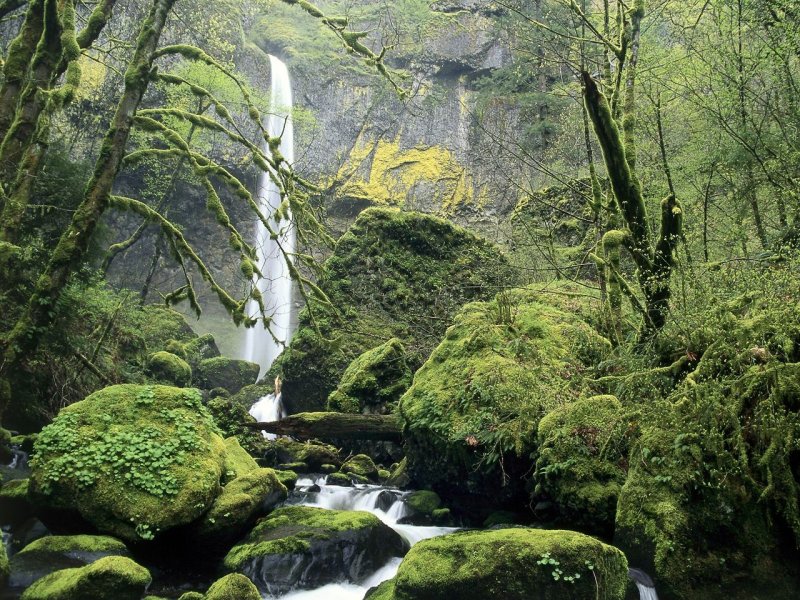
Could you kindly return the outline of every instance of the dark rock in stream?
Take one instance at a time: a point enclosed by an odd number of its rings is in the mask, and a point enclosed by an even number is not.
[[[310,589],[346,579],[352,582],[359,581],[382,566],[392,557],[403,556],[409,547],[398,534],[372,514],[358,511],[339,511],[308,507],[285,507],[276,510],[258,523],[247,537],[231,549],[224,561],[226,571],[243,573],[253,581],[262,593],[281,595],[292,589]]]

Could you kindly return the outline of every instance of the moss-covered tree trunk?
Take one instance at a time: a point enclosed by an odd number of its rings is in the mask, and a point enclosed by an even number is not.
[[[114,182],[121,165],[136,112],[149,83],[155,52],[168,15],[176,0],[154,0],[148,17],[141,27],[134,55],[125,74],[125,86],[111,124],[105,136],[92,178],[87,185],[83,199],[73,216],[72,222],[62,235],[44,271],[41,275],[22,315],[4,341],[3,358],[0,368],[0,379],[18,364],[22,358],[36,349],[40,332],[50,325],[54,316],[54,306],[73,272],[84,260],[89,241],[107,207]]]
[[[625,246],[630,253],[637,268],[639,286],[645,298],[645,335],[661,329],[665,323],[670,295],[670,279],[674,261],[674,251],[680,237],[682,228],[682,212],[679,204],[672,194],[662,202],[661,229],[657,244],[653,248],[652,237],[640,183],[628,161],[622,135],[612,114],[611,107],[591,76],[584,71],[583,75],[585,104],[601,147],[607,171],[618,207],[628,231],[624,238]]]

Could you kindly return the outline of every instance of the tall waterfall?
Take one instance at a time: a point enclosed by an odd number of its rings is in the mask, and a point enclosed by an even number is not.
[[[260,324],[246,330],[243,355],[245,359],[261,365],[261,377],[289,342],[297,326],[293,295],[293,283],[289,274],[289,270],[279,246],[287,253],[295,253],[296,233],[290,214],[288,220],[276,221],[274,216],[283,199],[268,173],[263,173],[260,179],[257,192],[261,210],[270,220],[270,224],[278,234],[277,240],[272,239],[263,223],[257,222],[256,245],[259,255],[258,267],[263,276],[255,283],[262,295],[267,314],[272,318],[270,327],[278,342]],[[287,66],[280,60],[270,54],[271,84],[271,102],[270,113],[266,126],[271,138],[281,136],[280,151],[287,163],[292,164],[294,160],[293,124],[291,115],[292,105],[291,84]],[[251,300],[246,308],[250,316],[258,314],[258,304]],[[269,152],[265,142],[264,149]]]

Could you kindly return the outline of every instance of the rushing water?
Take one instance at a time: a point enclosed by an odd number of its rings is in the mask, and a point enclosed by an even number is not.
[[[287,416],[282,400],[281,392],[269,394],[259,399],[249,410],[249,414],[259,422],[271,422],[279,420]],[[277,435],[262,432],[265,438],[272,440],[276,439]]]
[[[370,512],[394,530],[411,545],[426,539],[457,531],[456,527],[417,526],[397,523],[411,512],[404,500],[410,493],[394,488],[375,485],[359,485],[352,487],[327,485],[325,476],[298,478],[295,489],[286,504],[298,505],[338,510],[353,510]],[[395,558],[362,581],[357,583],[341,582],[327,585],[311,590],[298,590],[279,597],[282,600],[361,600],[368,589],[395,576],[402,559]]]
[[[641,569],[631,568],[628,571],[628,576],[636,585],[640,596],[640,600],[658,600],[658,596],[656,592],[655,585],[651,577]]]
[[[256,243],[259,253],[258,267],[263,276],[257,279],[255,283],[263,298],[267,314],[271,316],[270,333],[260,325],[246,329],[243,352],[244,358],[261,366],[260,376],[263,375],[291,338],[296,328],[296,313],[293,297],[293,285],[283,252],[294,254],[296,244],[296,232],[290,214],[288,220],[275,221],[275,213],[282,201],[279,191],[267,172],[261,174],[258,189],[258,198],[261,210],[269,219],[271,227],[278,233],[276,240],[272,238],[263,223],[257,222]],[[290,78],[286,65],[276,57],[270,55],[271,81],[271,111],[266,127],[271,137],[281,137],[279,149],[284,159],[291,165],[294,160],[293,126],[291,114],[292,106],[292,94]],[[258,304],[251,299],[247,307],[248,315],[258,314]]]

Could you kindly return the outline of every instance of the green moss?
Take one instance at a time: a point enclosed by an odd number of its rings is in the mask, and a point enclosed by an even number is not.
[[[524,503],[524,480],[530,473],[529,456],[536,450],[536,430],[541,418],[555,408],[579,397],[593,366],[610,350],[610,343],[575,313],[546,303],[543,296],[532,289],[501,293],[494,302],[468,304],[462,309],[439,346],[415,376],[413,385],[401,400],[399,412],[405,423],[406,450],[410,475],[418,484],[444,492],[473,495],[482,494],[501,504],[512,499]],[[569,288],[561,290],[569,299]]]
[[[38,580],[22,594],[22,600],[81,600],[91,598],[112,598],[120,600],[140,600],[151,580],[149,572],[129,558],[116,556],[102,558],[91,564],[84,567],[57,571]]]
[[[155,381],[167,385],[174,385],[178,387],[185,387],[189,385],[191,381],[192,373],[191,368],[187,362],[178,356],[169,352],[164,351],[160,351],[151,355],[148,362],[148,375]]]
[[[303,472],[310,470],[318,473],[324,464],[337,466],[342,464],[339,456],[339,452],[334,446],[313,441],[299,442],[286,438],[281,438],[270,443],[267,455],[275,465],[280,464],[284,466],[303,463]]]
[[[622,600],[627,584],[627,561],[622,552],[595,539],[575,532],[554,530],[550,531],[518,528],[488,531],[463,532],[423,541],[414,546],[401,564],[396,577],[394,599],[399,600],[437,600],[443,598],[460,598],[467,600],[487,598],[561,600],[565,598],[595,598],[609,600]]]
[[[540,421],[537,435],[538,455],[534,477],[536,484],[536,495],[552,499],[558,507],[561,519],[575,528],[608,535],[612,532],[619,493],[627,474],[627,465],[629,422],[618,400],[612,396],[595,396],[562,406],[549,413]]]
[[[124,543],[114,538],[107,536],[83,535],[74,535],[70,536],[47,536],[34,541],[27,545],[18,555],[37,552],[56,553],[85,553],[89,554],[98,553],[127,553],[127,548]]]
[[[279,481],[289,490],[294,489],[298,478],[298,474],[293,471],[289,470],[276,470],[275,474]]]
[[[344,473],[331,473],[326,480],[327,485],[335,485],[345,487],[350,487],[353,485],[350,476]]]
[[[376,479],[378,475],[378,469],[370,457],[364,454],[359,454],[350,458],[342,465],[341,470],[344,473],[355,475],[372,480]]]
[[[441,506],[441,498],[435,492],[424,490],[419,490],[412,493],[405,499],[405,503],[411,508],[417,512],[426,515],[430,515]]]
[[[391,472],[385,469],[378,469],[378,479],[381,481],[385,481],[391,477]]]
[[[229,479],[234,479],[257,469],[258,465],[251,455],[246,452],[241,446],[235,437],[225,438],[225,447],[226,447],[224,468],[225,472],[225,477]]]
[[[197,384],[206,389],[212,389],[220,387],[227,389],[232,394],[236,394],[246,385],[255,383],[259,373],[260,368],[257,364],[246,361],[224,357],[217,357],[202,360],[198,365],[196,374]]]
[[[363,600],[394,600],[395,596],[395,583],[394,579],[390,579],[373,588],[371,588],[365,596]]]
[[[205,334],[184,343],[183,347],[186,354],[186,359],[194,369],[196,368],[202,360],[214,358],[220,356],[220,352],[212,334]]]
[[[203,600],[261,600],[261,596],[255,585],[245,576],[237,573],[228,575],[220,579],[214,583],[203,597]]]
[[[185,593],[180,596],[179,600],[204,600],[204,594],[197,592],[191,591]]]
[[[9,562],[8,556],[6,551],[5,544],[0,544],[0,586],[5,587],[10,573]]]
[[[347,367],[337,389],[328,397],[328,409],[341,412],[356,413],[371,413],[386,414],[392,412],[401,395],[407,390],[411,383],[412,375],[406,360],[404,347],[398,338],[392,339],[362,354]]]
[[[275,510],[268,516],[260,521],[245,539],[231,549],[224,559],[224,567],[230,570],[238,570],[253,558],[270,554],[301,553],[308,549],[313,539],[327,539],[331,532],[353,530],[376,527],[382,523],[371,513],[356,511],[343,511],[306,507],[284,507]]]
[[[362,212],[350,230],[339,239],[333,254],[326,262],[320,284],[336,311],[314,302],[300,316],[300,328],[289,349],[277,362],[271,372],[283,376],[283,398],[291,412],[324,410],[328,397],[349,365],[363,353],[375,347],[377,341],[398,338],[405,347],[407,364],[412,371],[419,367],[438,342],[457,309],[468,300],[489,298],[498,287],[516,279],[499,249],[452,223],[429,215],[385,209],[369,209]]]
[[[247,423],[255,423],[255,419],[249,414],[246,408],[226,397],[218,396],[208,401],[206,405],[216,424],[225,436],[232,436],[236,438],[241,446],[249,453],[254,456],[263,456],[270,445],[260,432],[246,426]]]
[[[164,349],[165,351],[178,357],[184,361],[188,361],[188,354],[186,348],[184,344],[176,340],[170,340]]]
[[[52,424],[44,428],[36,441],[29,494],[34,502],[46,508],[75,510],[101,531],[132,541],[150,539],[160,532],[195,520],[209,507],[218,493],[224,464],[225,445],[202,402],[198,390],[156,386],[119,385],[106,388],[62,410]]]
[[[242,474],[228,483],[213,503],[198,525],[194,526],[194,535],[205,543],[235,540],[249,523],[253,521],[259,513],[272,507],[287,498],[287,491],[272,469],[260,468]]]

